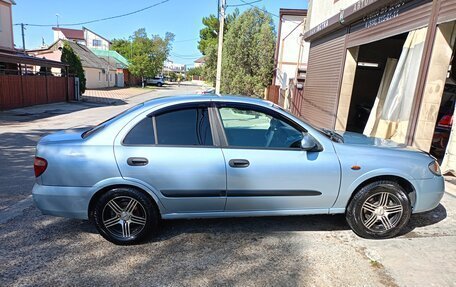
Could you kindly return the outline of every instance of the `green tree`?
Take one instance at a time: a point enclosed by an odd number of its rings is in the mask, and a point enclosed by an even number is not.
[[[190,68],[187,72],[186,75],[190,77],[193,76],[202,76],[202,68],[201,66],[199,67]]]
[[[270,82],[273,74],[274,62],[275,38],[275,30],[273,21],[270,15],[257,8],[251,8],[238,17],[232,24],[227,33],[224,42],[222,64],[222,78],[221,89],[223,93],[238,94],[261,97],[264,93],[264,89]]]
[[[203,66],[203,73],[202,73],[205,80],[207,82],[215,86],[216,79],[217,61],[218,49],[218,45],[216,42],[216,45],[212,45],[207,47],[206,50],[205,62]]]
[[[111,49],[116,51],[123,56],[128,60],[130,60],[132,53],[132,43],[130,40],[122,39],[113,39],[111,45]]]
[[[202,74],[206,81],[215,86],[216,73],[218,40],[219,22],[218,18],[212,14],[207,17],[205,17],[201,20],[204,26],[200,31],[200,40],[198,43],[198,48],[202,54],[206,56],[206,61],[203,67]],[[225,20],[224,33],[227,33],[232,25],[239,15],[239,11],[240,10],[236,9],[232,14],[228,14]]]
[[[142,78],[143,84],[146,77],[153,77],[161,73],[165,59],[167,59],[172,48],[172,43],[174,39],[174,34],[170,33],[166,33],[164,38],[157,35],[148,36],[145,29],[141,28],[134,32],[130,39],[130,41],[122,39],[114,39],[112,49],[116,51],[129,60],[129,71],[134,75]]]
[[[69,74],[70,74],[74,75],[79,78],[79,83],[80,93],[82,94],[85,92],[86,88],[86,80],[82,64],[78,55],[76,55],[72,48],[68,43],[69,42],[64,41],[64,44],[62,48],[61,61],[63,63],[65,63],[69,65],[69,70],[68,68]],[[65,73],[65,69],[62,69],[61,73],[64,75]]]

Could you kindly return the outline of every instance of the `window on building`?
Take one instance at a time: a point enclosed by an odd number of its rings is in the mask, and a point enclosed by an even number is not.
[[[93,39],[92,44],[94,47],[101,47],[102,45],[102,41],[98,39]]]
[[[169,145],[186,145],[191,146],[198,145],[209,146],[213,145],[212,136],[209,119],[208,110],[207,108],[188,108],[190,109],[185,109],[168,112],[155,117],[156,121],[157,139],[158,144]]]
[[[99,72],[99,81],[101,81],[101,72]]]

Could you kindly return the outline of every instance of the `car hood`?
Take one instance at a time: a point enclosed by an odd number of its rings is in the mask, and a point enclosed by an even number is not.
[[[354,145],[359,145],[375,147],[384,148],[398,149],[403,150],[415,151],[424,152],[418,149],[405,145],[407,144],[401,144],[388,139],[384,139],[373,137],[369,137],[363,134],[353,132],[341,131],[337,131],[343,138],[345,144]]]
[[[50,134],[42,138],[39,142],[41,144],[48,144],[61,142],[68,141],[82,141],[82,133],[88,129],[86,128],[80,128],[76,129],[73,129],[65,130]]]

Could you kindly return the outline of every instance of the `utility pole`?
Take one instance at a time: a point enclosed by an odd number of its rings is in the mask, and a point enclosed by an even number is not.
[[[26,53],[25,50],[26,52],[25,41],[25,24],[23,23],[19,24],[21,25],[22,41],[23,52],[24,54]]]
[[[221,79],[222,65],[222,58],[223,42],[224,28],[225,12],[226,4],[226,0],[220,0],[219,3],[220,3],[219,10],[220,10],[219,17],[219,21],[220,23],[218,35],[219,36],[218,43],[217,71],[216,76],[216,94],[220,94]]]

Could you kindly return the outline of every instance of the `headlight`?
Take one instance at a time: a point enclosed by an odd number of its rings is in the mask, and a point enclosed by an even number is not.
[[[441,176],[441,172],[440,167],[437,161],[435,161],[431,162],[428,166],[429,170],[434,174],[438,176]]]

